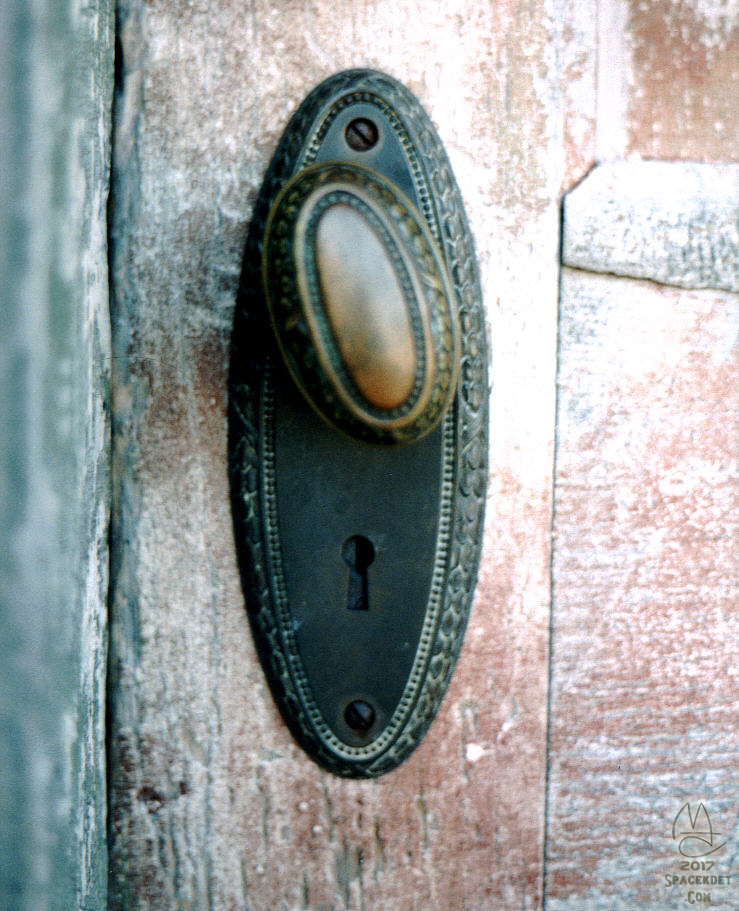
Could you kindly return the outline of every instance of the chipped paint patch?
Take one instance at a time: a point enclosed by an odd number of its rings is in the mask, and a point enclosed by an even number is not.
[[[485,749],[480,744],[472,743],[468,743],[466,746],[465,755],[467,762],[473,764],[479,761],[485,753]]]

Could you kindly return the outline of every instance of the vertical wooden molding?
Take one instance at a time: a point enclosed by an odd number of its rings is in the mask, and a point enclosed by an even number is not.
[[[0,8],[0,277],[3,290],[3,341],[0,347],[0,530],[0,769],[0,906],[17,911],[39,911],[105,907],[107,881],[105,747],[105,703],[109,481],[108,377],[110,366],[106,230],[113,64],[112,3],[105,0],[86,5],[48,0],[32,4],[11,0]]]

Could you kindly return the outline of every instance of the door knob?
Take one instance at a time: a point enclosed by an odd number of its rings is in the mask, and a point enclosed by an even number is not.
[[[294,737],[317,763],[343,777],[375,777],[393,769],[416,747],[434,717],[449,682],[467,622],[479,562],[487,472],[487,360],[483,310],[472,241],[459,192],[444,149],[428,117],[411,92],[390,77],[370,70],[351,70],[329,78],[310,93],[286,126],[258,195],[247,240],[232,337],[229,407],[229,463],[235,538],[246,605],[258,652],[277,704]]]
[[[286,183],[270,210],[265,229],[263,269],[266,294],[271,320],[285,364],[308,401],[325,420],[355,438],[378,443],[408,442],[427,434],[438,424],[455,391],[460,354],[457,302],[441,251],[415,205],[390,181],[360,164],[330,162],[303,169]]]

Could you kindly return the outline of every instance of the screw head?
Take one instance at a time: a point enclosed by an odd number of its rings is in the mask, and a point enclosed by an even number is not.
[[[345,130],[345,138],[348,145],[355,151],[367,151],[376,145],[379,137],[378,129],[375,123],[367,118],[354,118],[347,126]]]
[[[344,718],[348,726],[358,733],[366,733],[371,727],[376,717],[374,708],[367,702],[361,699],[356,699],[349,703],[344,712]]]

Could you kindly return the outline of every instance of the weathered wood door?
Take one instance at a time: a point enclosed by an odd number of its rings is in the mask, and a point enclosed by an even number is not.
[[[735,3],[535,0],[359,0],[266,2],[118,0],[115,75],[113,122],[109,218],[111,358],[91,357],[112,422],[110,502],[87,489],[83,512],[111,517],[106,759],[98,722],[95,756],[108,763],[108,905],[117,909],[455,911],[676,908],[709,894],[714,907],[739,907],[737,687],[737,349],[738,303],[737,172],[739,157],[739,14]],[[356,65],[385,70],[415,91],[439,128],[464,197],[477,247],[490,338],[490,474],[482,568],[466,640],[445,703],[420,748],[396,771],[371,783],[340,780],[317,768],[292,741],[271,700],[250,636],[236,565],[226,463],[228,343],[246,230],[261,177],[292,109],[325,76]],[[672,824],[687,802],[693,815],[702,801],[717,834],[712,854],[682,855]],[[80,907],[104,907],[105,843],[87,828],[99,851],[70,862],[71,877],[93,868],[96,888],[78,889]],[[67,907],[41,888],[19,908]],[[99,677],[83,678],[77,689],[102,710]],[[107,571],[105,542],[80,547]],[[104,627],[83,641],[104,659]],[[104,618],[99,597],[80,616]]]

